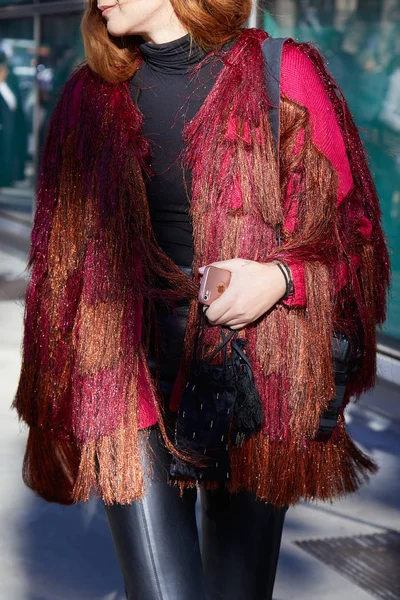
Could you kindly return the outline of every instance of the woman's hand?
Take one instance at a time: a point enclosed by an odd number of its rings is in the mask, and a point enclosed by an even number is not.
[[[285,279],[279,267],[274,263],[261,263],[244,259],[236,258],[231,260],[212,263],[212,266],[231,271],[231,277],[230,284],[223,294],[211,304],[206,313],[208,319],[211,325],[223,325],[235,330],[240,329],[257,319],[270,309],[285,295],[286,289]],[[200,267],[199,272],[203,274],[205,267]]]

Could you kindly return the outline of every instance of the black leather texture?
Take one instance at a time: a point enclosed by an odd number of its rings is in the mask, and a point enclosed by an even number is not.
[[[158,428],[152,428],[150,435],[150,444],[156,456],[156,460],[152,460],[154,473],[153,481],[148,486],[143,500],[127,505],[116,505],[105,507],[125,585],[127,600],[207,600],[204,575],[202,565],[195,516],[196,490],[186,490],[182,499],[178,489],[167,484],[167,474],[170,457],[160,440]]]
[[[272,596],[278,561],[283,527],[287,508],[277,509],[271,505],[256,500],[254,494],[246,492],[230,495],[225,489],[221,488],[213,491],[200,490],[201,510],[201,550],[207,588],[212,600],[272,600]]]

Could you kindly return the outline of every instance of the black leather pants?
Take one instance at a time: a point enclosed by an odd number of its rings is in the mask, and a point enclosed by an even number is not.
[[[200,495],[201,546],[197,530],[195,510],[197,490],[186,490],[180,499],[179,490],[167,483],[170,455],[163,445],[157,426],[151,429],[149,441],[155,455],[152,480],[142,500],[128,505],[115,505],[105,508],[124,580],[127,600],[271,600],[279,553],[282,531],[286,509],[275,510],[272,506],[256,500],[253,494],[244,492],[232,496],[224,490],[209,491],[201,490]],[[161,343],[160,364],[162,387],[166,402],[177,372],[188,308],[181,305],[174,317],[161,312],[158,316]],[[150,368],[155,368],[150,358]]]

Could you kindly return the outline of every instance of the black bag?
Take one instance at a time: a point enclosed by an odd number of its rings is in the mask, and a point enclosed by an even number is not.
[[[221,328],[222,343],[207,359],[199,359],[197,355],[204,335],[205,325],[204,316],[202,326],[196,341],[191,375],[182,398],[175,425],[175,445],[180,451],[188,452],[193,462],[185,462],[173,456],[169,474],[173,477],[187,477],[196,480],[230,480],[229,442],[241,447],[246,436],[259,430],[263,422],[263,412],[260,397],[254,383],[254,378],[250,363],[246,353],[246,341],[238,336],[238,331],[231,331]],[[222,364],[213,364],[212,361],[222,352]]]
[[[317,434],[317,438],[321,440],[328,439],[336,427],[345,396],[347,384],[350,375],[358,371],[361,367],[362,355],[362,344],[360,339],[356,335],[352,338],[342,332],[334,331],[332,339],[332,349],[334,365],[335,383],[335,389],[336,395],[329,403],[328,407],[321,416],[319,427]]]

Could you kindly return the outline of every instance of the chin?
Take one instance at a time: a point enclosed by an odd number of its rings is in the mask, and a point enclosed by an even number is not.
[[[107,20],[107,30],[110,35],[117,37],[129,35],[128,27],[127,27],[125,19],[118,18],[119,14],[111,16]]]
[[[126,27],[121,26],[119,28],[117,24],[112,24],[110,21],[107,25],[107,30],[109,34],[115,37],[117,37],[129,35],[129,33],[126,28]]]

